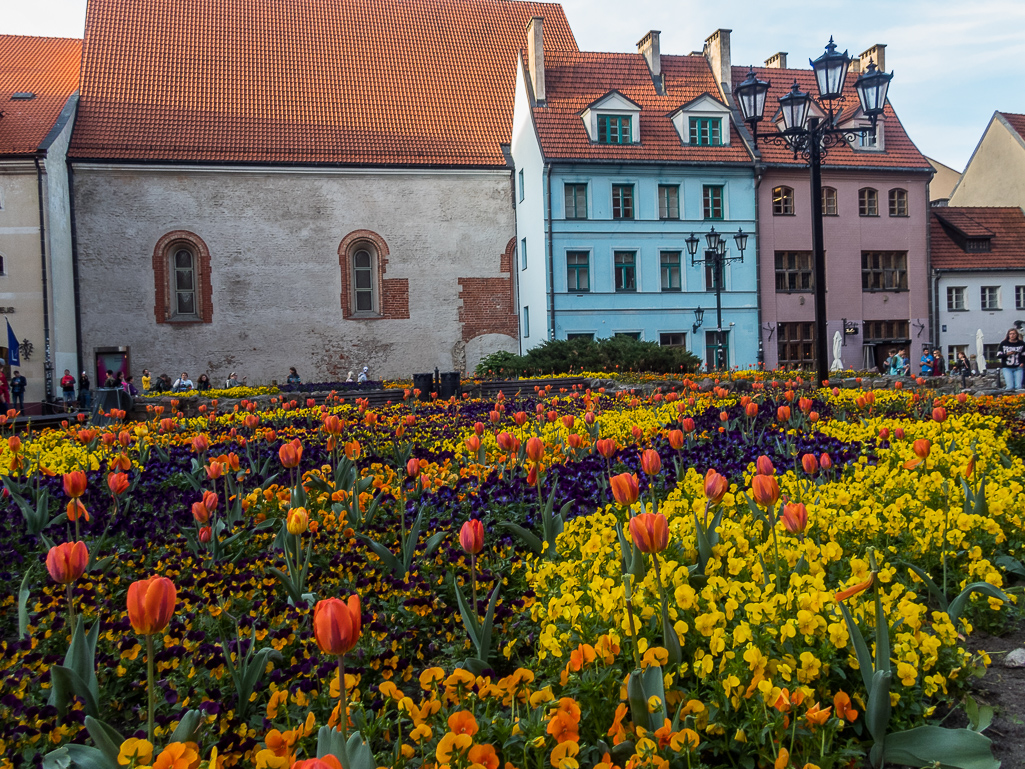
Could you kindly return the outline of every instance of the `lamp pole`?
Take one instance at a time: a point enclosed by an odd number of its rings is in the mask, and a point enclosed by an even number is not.
[[[700,259],[696,256],[700,240],[693,232],[685,241],[691,260],[692,266],[702,265],[711,266],[713,271],[713,282],[716,295],[717,338],[716,343],[715,368],[721,370],[728,367],[728,358],[724,357],[722,306],[722,293],[725,265],[734,261],[743,262],[743,255],[746,248],[748,235],[741,228],[733,237],[739,252],[739,256],[726,256],[726,240],[713,227],[705,236],[707,248]]]
[[[860,103],[860,116],[855,113],[845,115],[842,108],[847,73],[851,60],[846,51],[842,54],[836,52],[836,46],[831,37],[824,53],[811,63],[819,93],[818,100],[801,91],[796,80],[788,92],[779,98],[777,130],[758,134],[758,123],[762,120],[770,82],[760,80],[752,67],[745,79],[733,90],[745,121],[750,125],[755,146],[758,141],[792,149],[795,160],[800,156],[809,164],[812,213],[812,244],[813,248],[817,379],[825,384],[829,377],[826,300],[826,270],[823,228],[821,165],[830,147],[854,141],[861,135],[874,134],[878,117],[884,112],[887,90],[894,74],[880,71],[872,61],[854,84]],[[868,127],[842,126],[858,116],[871,121]],[[824,114],[822,118],[809,114],[813,100]]]

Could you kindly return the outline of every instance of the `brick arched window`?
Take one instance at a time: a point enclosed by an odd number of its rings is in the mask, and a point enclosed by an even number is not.
[[[209,249],[199,236],[191,232],[180,230],[167,233],[156,243],[153,255],[153,266],[155,286],[155,316],[157,323],[212,323],[212,293]]]
[[[408,279],[385,279],[389,250],[387,244],[381,236],[371,230],[357,230],[347,235],[340,244],[338,251],[341,274],[341,304],[344,318],[356,319],[409,318]]]

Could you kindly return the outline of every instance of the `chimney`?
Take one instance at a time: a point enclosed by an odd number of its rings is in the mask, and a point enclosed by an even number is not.
[[[787,52],[778,52],[765,60],[765,68],[786,69],[787,67]]]
[[[860,54],[860,71],[865,71],[872,60],[875,64],[880,71],[885,71],[885,44],[877,44]]]
[[[543,17],[535,16],[527,24],[528,61],[529,73],[532,85],[535,102],[542,104],[545,100],[545,70],[543,40]]]
[[[719,29],[706,39],[703,52],[711,68],[716,82],[724,96],[732,95],[731,74],[731,60],[730,37],[731,29]]]
[[[637,44],[638,51],[646,60],[653,78],[657,78],[661,75],[660,31],[656,30],[650,30]]]

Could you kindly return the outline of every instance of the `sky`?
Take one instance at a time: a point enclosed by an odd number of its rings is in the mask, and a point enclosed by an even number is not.
[[[877,42],[886,44],[886,68],[896,73],[889,90],[890,100],[911,137],[923,153],[959,171],[965,166],[994,111],[1025,113],[1025,87],[1022,83],[1022,64],[1025,60],[1025,2],[1018,0],[861,0],[855,3],[800,0],[700,0],[633,0],[625,5],[619,0],[563,0],[562,4],[582,51],[631,51],[648,30],[660,29],[663,54],[685,54],[702,49],[704,39],[718,28],[731,29],[732,60],[735,65],[761,64],[775,52],[788,51],[790,67],[817,57],[832,34],[840,48],[856,56]],[[82,37],[86,0],[3,0],[0,33],[73,37]]]

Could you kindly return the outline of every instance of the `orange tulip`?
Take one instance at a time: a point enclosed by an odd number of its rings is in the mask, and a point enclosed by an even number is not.
[[[346,456],[350,461],[354,461],[360,457],[361,451],[361,444],[357,441],[352,441],[344,444],[344,452]]]
[[[460,531],[459,538],[460,544],[466,553],[471,555],[475,555],[483,549],[484,531],[482,523],[476,519],[470,519],[463,524]]]
[[[66,585],[75,581],[83,575],[89,560],[88,550],[84,542],[77,541],[65,543],[51,547],[46,557],[46,567],[51,577],[56,583]]]
[[[465,442],[465,445],[468,451],[473,454],[477,454],[480,448],[480,438],[475,434],[468,436]]]
[[[569,414],[562,417],[561,421],[563,425],[566,429],[572,429],[574,425],[575,421],[575,416]]]
[[[675,450],[681,450],[684,444],[685,436],[681,430],[672,430],[667,434],[668,441],[671,447]]]
[[[419,475],[421,468],[421,462],[416,458],[412,458],[407,462],[406,469],[408,477],[413,478]]]
[[[525,412],[519,411],[514,414],[513,418],[516,425],[522,427],[526,422],[528,417]]]
[[[799,408],[802,412],[806,414],[810,413],[813,406],[813,400],[806,398],[800,398],[798,404]]]
[[[513,435],[507,432],[501,432],[496,436],[496,440],[500,449],[507,452],[511,452],[514,448],[516,439]]]
[[[219,502],[218,495],[211,491],[205,491],[203,494],[203,503],[206,509],[209,513],[213,513],[217,509]]]
[[[753,497],[755,502],[766,507],[773,506],[779,500],[780,494],[780,489],[775,476],[765,475],[760,474],[753,477],[751,488]]]
[[[213,461],[209,465],[205,466],[205,469],[208,479],[215,480],[219,478],[223,475],[224,467],[223,463],[217,461]]]
[[[68,520],[74,522],[80,519],[90,522],[90,515],[80,499],[70,499],[66,509]]]
[[[745,406],[745,413],[747,417],[752,418],[758,417],[757,416],[759,409],[758,403],[750,402]]]
[[[805,473],[809,475],[814,475],[818,470],[818,462],[813,454],[807,453],[802,456],[801,461],[802,467]]]
[[[195,435],[191,441],[193,452],[200,453],[207,451],[209,448],[209,440],[207,435],[203,434]]]
[[[346,602],[336,598],[319,600],[314,608],[313,623],[314,635],[320,649],[326,654],[337,656],[345,655],[354,648],[359,639],[361,631],[361,607],[359,595],[351,595]]]
[[[647,449],[640,455],[640,464],[643,471],[646,475],[652,476],[660,473],[662,466],[660,455],[654,449]]]
[[[764,475],[775,475],[775,469],[770,459],[764,455],[760,455],[756,461],[756,473]]]
[[[820,455],[819,460],[819,464],[820,468],[824,471],[828,471],[833,467],[833,463],[829,454],[824,452]]]
[[[295,761],[289,769],[342,769],[341,762],[334,756],[329,754],[321,758],[315,758]]]
[[[695,423],[693,419],[688,417],[681,420],[681,427],[685,433],[691,433],[695,431]]]
[[[785,528],[792,534],[797,534],[801,533],[806,529],[808,517],[806,508],[803,503],[787,503],[784,508],[781,518]]]
[[[113,496],[119,496],[125,493],[129,487],[129,481],[127,475],[123,473],[111,473],[107,478],[107,484]]]
[[[86,492],[87,482],[87,478],[85,473],[79,469],[63,475],[63,485],[66,495],[74,499],[81,497]]]
[[[292,469],[296,467],[300,464],[303,449],[300,440],[297,438],[290,442],[283,444],[279,449],[279,459],[283,467],[287,469]]]
[[[128,590],[127,603],[129,618],[133,628],[138,635],[153,635],[163,630],[168,624],[174,612],[177,594],[176,587],[170,579],[163,577],[153,577],[131,583]]]
[[[604,458],[609,459],[614,455],[617,450],[615,439],[599,439],[595,444],[598,451]]]
[[[938,423],[942,423],[946,421],[947,417],[947,410],[941,407],[935,407],[932,412],[932,419]]]
[[[195,521],[200,524],[206,524],[209,519],[209,512],[203,502],[199,501],[192,504],[192,513]]]
[[[127,455],[123,453],[120,453],[110,462],[109,467],[110,472],[128,472],[131,468],[131,461]]]
[[[709,502],[714,505],[718,505],[722,500],[729,489],[729,483],[726,478],[713,469],[709,469],[706,474],[704,481],[704,493]]]
[[[527,456],[532,462],[537,463],[543,459],[545,452],[544,443],[538,437],[530,437],[526,443],[526,452]]]
[[[777,421],[782,422],[790,420],[791,416],[791,410],[789,406],[779,406],[777,409]]]
[[[835,594],[835,599],[837,602],[841,601],[866,590],[873,585],[875,573],[871,572],[867,580],[854,586],[848,588]]]
[[[21,439],[17,436],[10,436],[8,440],[9,448],[11,452],[16,453],[20,451],[21,447]]]
[[[924,460],[929,456],[931,449],[931,441],[928,439],[918,439],[914,441],[913,447],[913,451],[917,457]]]
[[[650,513],[646,512],[632,518],[629,525],[630,533],[636,546],[642,553],[657,553],[663,551],[668,543],[668,525],[665,516],[660,513]]]
[[[639,483],[636,474],[622,473],[611,478],[610,481],[614,498],[619,505],[630,506],[636,503],[639,497]]]

